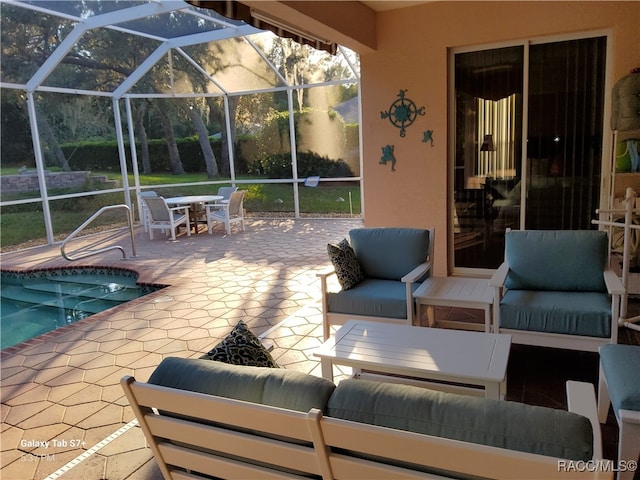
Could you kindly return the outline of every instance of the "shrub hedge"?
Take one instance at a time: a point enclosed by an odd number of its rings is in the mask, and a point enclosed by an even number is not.
[[[353,176],[353,172],[347,163],[342,160],[332,160],[325,156],[321,156],[313,152],[299,152],[297,155],[297,172],[298,178],[303,178],[317,175],[323,177],[348,177]],[[292,175],[292,158],[290,153],[271,155],[255,162],[252,168],[258,168],[260,171],[250,172],[268,176],[270,178],[290,178]]]
[[[255,159],[256,149],[254,136],[239,136],[235,143],[234,152],[234,166],[237,174],[253,174],[257,173],[274,178],[291,178],[291,153],[274,154]],[[65,144],[61,146],[72,170],[85,170],[107,172],[120,170],[116,141],[88,141],[70,144]],[[298,164],[298,177],[302,178],[311,175],[319,175],[323,177],[338,177],[353,176],[353,171],[343,159],[336,160],[311,152],[301,152],[297,154]],[[204,157],[197,137],[189,137],[176,140],[184,170],[188,173],[202,173],[205,169]],[[162,139],[149,140],[149,150],[152,172],[159,173],[171,172],[166,142]],[[210,141],[217,162],[219,171],[223,172],[222,157],[222,141],[213,137]],[[132,169],[129,144],[125,144],[128,168]],[[140,160],[139,149],[137,155]]]
[[[73,170],[120,171],[117,143],[113,141],[89,141],[60,145]],[[186,173],[199,173],[205,170],[204,157],[197,137],[186,137],[176,141],[182,164]],[[149,153],[152,171],[160,173],[165,172],[170,172],[170,164],[166,141],[162,139],[151,139],[149,143]],[[249,137],[239,137],[235,143],[235,153],[234,161],[237,173],[246,173],[247,167],[247,161],[241,154],[243,144],[253,140]],[[222,143],[220,139],[211,138],[210,142],[220,171],[222,171]],[[128,168],[132,168],[129,143],[125,142],[125,149]],[[138,147],[137,154],[139,161],[141,156],[140,150]]]

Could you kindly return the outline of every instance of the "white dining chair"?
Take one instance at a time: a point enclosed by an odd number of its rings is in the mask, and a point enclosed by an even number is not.
[[[216,209],[220,210],[224,208],[224,204],[225,205],[229,203],[231,194],[237,191],[238,187],[236,186],[224,186],[218,188],[217,195],[221,196],[223,197],[210,204],[210,210]],[[200,218],[204,217],[206,221],[207,212],[203,204],[200,204],[200,209],[196,212],[196,216]]]
[[[228,203],[230,199],[232,193],[236,192],[239,188],[236,186],[223,186],[225,187],[220,187],[217,192],[217,195],[219,195],[223,197],[222,199],[217,201],[216,203]]]
[[[143,201],[146,203],[148,211],[148,227],[151,241],[153,238],[153,230],[170,230],[172,240],[176,241],[176,230],[179,225],[186,224],[187,236],[190,236],[191,232],[189,217],[189,206],[184,206],[169,207],[163,197],[143,197]]]
[[[149,190],[147,191],[143,191],[138,194],[138,203],[140,207],[140,211],[139,212],[140,216],[140,220],[143,226],[144,231],[147,232],[149,231],[148,225],[149,223],[148,212],[148,208],[146,204],[143,200],[143,198],[148,197],[158,197],[157,192]]]
[[[242,229],[244,232],[244,213],[243,200],[247,190],[240,190],[232,193],[228,203],[224,204],[209,204],[205,205],[208,230],[208,234],[212,234],[213,226],[214,222],[222,222],[225,226],[226,232],[229,236],[231,233],[231,223],[240,223]]]

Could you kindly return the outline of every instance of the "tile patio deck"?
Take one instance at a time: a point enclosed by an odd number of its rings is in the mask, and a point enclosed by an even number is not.
[[[153,480],[162,478],[118,383],[124,374],[146,381],[157,364],[166,356],[197,357],[223,338],[240,318],[274,347],[273,356],[282,367],[320,375],[320,366],[310,352],[322,342],[319,286],[315,273],[329,266],[325,243],[342,240],[350,229],[363,225],[360,220],[344,219],[321,220],[251,219],[245,231],[226,236],[219,230],[212,237],[204,233],[187,237],[183,233],[176,242],[157,238],[151,242],[139,227],[136,231],[137,258],[123,260],[114,252],[71,263],[61,259],[59,247],[41,247],[1,255],[2,269],[36,269],[60,266],[113,266],[137,270],[140,282],[171,285],[165,289],[94,316],[23,345],[2,351],[1,382],[2,451],[0,477],[5,480],[40,479]],[[508,399],[565,408],[561,378],[541,381],[538,367],[533,381],[523,382],[535,351],[516,350],[510,372]],[[591,354],[569,353],[549,354],[546,350],[541,358],[552,358],[565,367],[559,376],[584,377],[593,382],[598,359]],[[126,232],[118,230],[89,237],[90,241],[100,240],[100,246],[117,243],[130,250]],[[605,453],[615,452],[615,421],[611,418]],[[440,309],[438,315],[462,315],[474,317],[471,313]],[[80,239],[67,250],[84,247],[88,239]],[[547,361],[542,372],[556,369]]]

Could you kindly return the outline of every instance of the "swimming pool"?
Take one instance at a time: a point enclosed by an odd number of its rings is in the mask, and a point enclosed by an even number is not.
[[[10,272],[0,272],[0,349],[6,348],[90,316],[155,291],[163,287],[136,285],[138,274],[127,270],[110,268],[63,268],[54,270],[32,271],[22,273]]]

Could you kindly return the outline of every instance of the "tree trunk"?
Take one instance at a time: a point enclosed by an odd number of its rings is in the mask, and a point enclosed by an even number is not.
[[[180,157],[174,132],[172,122],[162,104],[161,104],[158,112],[163,128],[169,155],[172,173],[175,175],[180,175],[185,173]]]
[[[63,152],[51,127],[44,114],[38,108],[36,115],[36,120],[38,128],[46,142],[50,152],[53,156],[57,164],[61,169],[63,171],[67,172],[71,170],[68,161]]]
[[[235,137],[236,113],[240,97],[236,96],[228,98],[231,131],[227,132],[225,117],[223,111],[213,101],[213,99],[207,98],[210,111],[220,122],[222,130],[221,131],[221,170],[222,168],[221,175],[225,177],[230,177],[230,166],[231,164],[229,156],[229,141],[233,141]]]
[[[304,90],[301,88],[295,89],[298,106],[298,110],[301,114],[303,112],[304,104]]]
[[[140,145],[140,155],[142,163],[142,174],[151,174],[152,172],[150,161],[148,138],[146,133],[146,129],[144,125],[144,117],[147,111],[147,102],[142,102],[139,108],[136,109],[136,118],[135,123],[138,134]]]
[[[198,135],[200,145],[203,153],[208,179],[214,179],[220,177],[215,156],[210,143],[206,127],[200,115],[196,110],[190,106],[187,106],[188,113],[194,125],[194,127]]]

